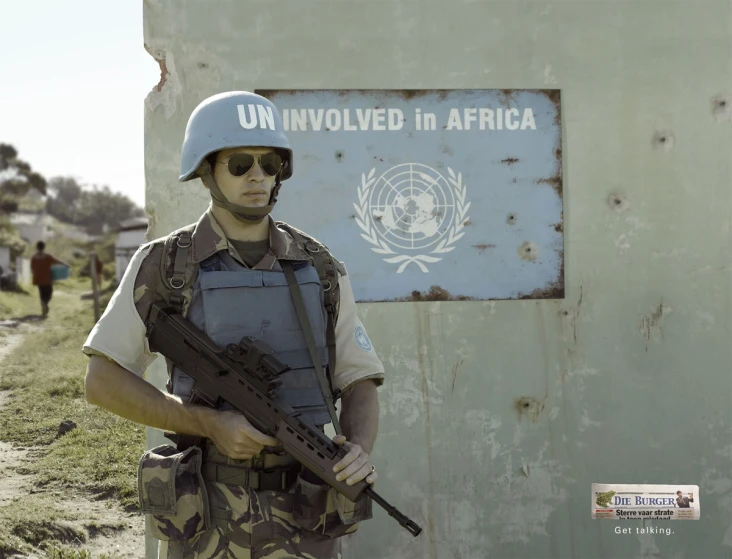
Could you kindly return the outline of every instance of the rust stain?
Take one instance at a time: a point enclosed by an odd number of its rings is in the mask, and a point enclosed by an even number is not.
[[[527,417],[533,422],[537,422],[540,414],[544,409],[545,404],[532,397],[522,397],[514,400],[514,407],[519,414],[520,419]]]
[[[560,199],[563,199],[563,185],[562,162],[561,114],[561,101],[560,90],[556,89],[537,90],[549,99],[555,107],[555,112],[554,125],[558,127],[559,132],[557,136],[556,144],[554,149],[555,163],[555,167],[553,176],[537,180],[536,184],[550,184],[555,190]]]
[[[554,124],[559,127],[561,127],[561,94],[559,89],[547,89],[539,91],[542,93],[551,101],[555,108],[555,117]],[[559,153],[561,156],[561,146],[558,146]]]
[[[501,164],[502,163],[509,165],[509,166],[519,162],[519,159],[514,157],[511,157],[501,160]]]
[[[563,185],[561,175],[557,174],[557,175],[548,178],[538,179],[534,182],[537,184],[548,184],[552,186],[557,193],[560,198],[563,198]]]
[[[482,255],[487,249],[491,248],[495,248],[497,246],[494,244],[479,244],[477,245],[472,245],[472,247],[478,249]]]
[[[501,89],[500,92],[501,96],[499,98],[499,103],[506,108],[510,108],[511,102],[515,101],[516,97],[521,90]]]
[[[654,312],[644,316],[641,321],[641,328],[643,332],[645,340],[645,350],[648,351],[648,344],[652,336],[657,335],[663,340],[663,336],[662,325],[664,313],[664,306],[662,301],[654,311]]]
[[[455,384],[457,376],[458,371],[464,360],[460,359],[459,359],[457,363],[453,366],[452,372],[453,376],[451,394],[454,393]]]
[[[563,232],[563,223],[561,222],[558,223],[553,226],[553,227],[556,232],[561,233]]]
[[[429,506],[427,512],[427,520],[429,527],[429,531],[431,558],[436,559],[436,544],[435,540],[436,534],[435,523],[435,480],[433,474],[433,463],[434,459],[431,432],[430,407],[429,400],[429,386],[425,364],[425,354],[427,350],[427,346],[422,322],[419,311],[416,311],[417,330],[418,340],[418,353],[417,357],[421,380],[421,392],[425,414],[425,430],[427,457],[427,463],[429,482]]]
[[[283,89],[277,90],[259,89],[255,89],[254,92],[264,97],[271,99],[280,95],[299,96],[309,95],[319,92],[332,94],[334,93],[343,98],[354,94],[367,95],[371,96],[377,99],[388,99],[395,95],[408,100],[434,94],[437,94],[440,100],[445,100],[452,90],[436,89],[437,90],[419,89],[405,89],[399,90],[373,89],[349,89],[327,90],[295,90]]]
[[[566,318],[571,321],[571,325],[573,333],[573,339],[576,346],[577,342],[577,319],[579,316],[582,308],[583,296],[583,286],[580,285],[580,296],[576,307],[570,313],[570,310],[566,308],[561,309],[559,312],[559,316]],[[562,329],[562,324],[560,321],[560,329]],[[564,335],[562,333],[562,339],[564,339]]]
[[[564,262],[564,254],[563,250],[560,254],[559,276],[556,281],[552,282],[545,287],[539,288],[528,294],[518,296],[517,299],[521,300],[536,299],[565,299],[565,285]]]
[[[374,300],[361,300],[357,302],[420,302],[443,301],[464,301],[475,300],[475,298],[461,295],[453,295],[440,286],[434,285],[426,292],[422,292],[418,290],[413,290],[409,296],[398,298]]]
[[[467,226],[471,226],[473,225],[471,220],[469,219],[468,219],[462,223],[464,224],[462,225]]]

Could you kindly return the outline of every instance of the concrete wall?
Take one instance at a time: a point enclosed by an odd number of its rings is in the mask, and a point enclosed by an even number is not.
[[[188,3],[149,0],[144,3],[145,44],[164,70],[165,78],[146,100],[146,179],[152,238],[195,220],[208,204],[205,190],[198,181],[178,185],[180,147],[189,113],[205,96],[231,89],[561,88],[564,164],[565,300],[361,304],[360,314],[387,368],[388,381],[381,392],[381,432],[373,458],[380,472],[378,490],[426,529],[413,539],[380,510],[345,545],[350,558],[614,558],[618,557],[715,558],[732,556],[732,485],[730,297],[730,226],[732,162],[732,4],[728,1],[570,1],[295,1]],[[702,520],[670,523],[671,535],[615,535],[616,523],[590,520],[589,498],[591,482],[700,484]],[[289,205],[285,186],[275,216],[297,225],[297,208]],[[165,369],[158,359],[147,377],[162,388]],[[159,442],[159,433],[150,430],[149,444]],[[359,258],[357,250],[340,258]],[[527,397],[528,409],[516,404]]]

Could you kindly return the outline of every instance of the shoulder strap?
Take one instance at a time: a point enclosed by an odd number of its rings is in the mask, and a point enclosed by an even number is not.
[[[341,435],[342,432],[336,411],[331,389],[328,384],[316,345],[311,325],[309,320],[300,288],[290,261],[284,260],[280,264],[285,275],[293,300],[298,318],[302,328],[308,348],[328,411],[335,431],[337,435]]]
[[[190,274],[191,277],[186,277],[186,266],[188,259],[188,252],[191,245],[192,233],[191,229],[183,229],[170,234],[165,242],[165,246],[161,256],[160,269],[163,285],[170,291],[169,302],[178,312],[182,313],[184,300],[183,291],[188,287],[194,274]],[[167,264],[172,261],[172,268]]]
[[[328,378],[334,401],[337,401],[340,396],[339,391],[333,391],[333,375],[336,367],[335,328],[338,318],[340,304],[339,273],[342,269],[339,262],[334,258],[325,245],[288,224],[279,221],[275,224],[286,230],[300,247],[313,257],[313,263],[319,276],[324,294],[324,306],[327,318],[326,331],[326,341],[329,357]]]

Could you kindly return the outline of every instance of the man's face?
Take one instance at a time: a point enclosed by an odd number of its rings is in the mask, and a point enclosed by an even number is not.
[[[234,204],[251,207],[263,207],[268,205],[271,192],[277,176],[270,176],[265,173],[256,159],[252,167],[243,176],[235,176],[230,173],[228,165],[229,159],[236,154],[248,154],[255,157],[274,152],[273,148],[244,147],[224,150],[218,153],[213,174],[215,180],[220,190],[229,202]]]

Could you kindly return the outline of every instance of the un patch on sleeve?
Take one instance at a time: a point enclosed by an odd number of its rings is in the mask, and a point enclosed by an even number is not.
[[[363,350],[367,352],[370,352],[374,349],[369,339],[363,326],[359,325],[355,329],[355,340],[358,346]]]

